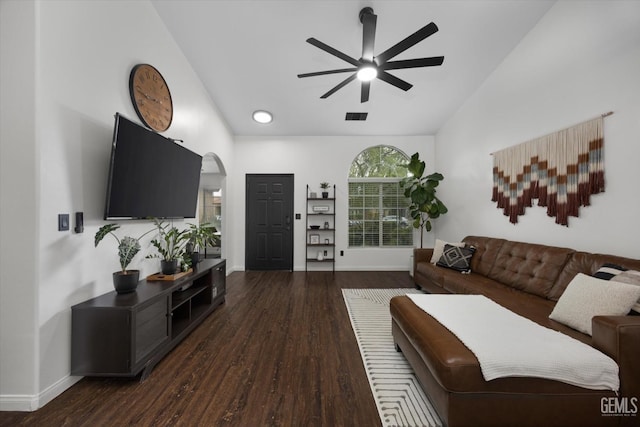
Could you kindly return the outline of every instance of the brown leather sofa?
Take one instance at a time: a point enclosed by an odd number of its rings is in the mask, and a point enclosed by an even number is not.
[[[539,245],[486,237],[468,236],[463,241],[476,248],[471,263],[472,274],[464,274],[431,264],[432,249],[414,249],[414,279],[417,286],[430,293],[482,294],[518,314],[591,345],[614,359],[619,364],[621,389],[618,396],[612,391],[590,390],[552,380],[521,377],[502,378],[485,382],[476,357],[459,340],[437,321],[419,308],[406,296],[396,297],[391,300],[392,331],[396,348],[404,354],[445,425],[450,427],[465,426],[625,426],[640,425],[640,315],[593,317],[593,337],[589,336],[548,318],[557,301],[573,277],[578,273],[592,274],[605,263],[614,263],[630,269],[640,270],[640,261],[621,257],[581,252],[566,248]]]

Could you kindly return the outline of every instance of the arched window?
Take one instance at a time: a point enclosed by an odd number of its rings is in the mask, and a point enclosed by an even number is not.
[[[382,145],[368,148],[356,156],[351,165],[349,175],[349,247],[386,247],[413,246],[413,233],[408,208],[410,200],[404,197],[403,191],[398,182],[409,174],[407,168],[400,165],[409,163],[410,157],[393,147]]]

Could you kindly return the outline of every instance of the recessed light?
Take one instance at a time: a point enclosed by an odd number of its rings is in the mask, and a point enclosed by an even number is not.
[[[365,65],[358,70],[357,74],[357,78],[362,81],[370,81],[376,78],[377,76],[377,70],[375,66],[369,65]]]
[[[257,122],[262,124],[266,124],[270,123],[273,119],[273,117],[271,113],[267,111],[263,110],[258,110],[253,112],[253,120]]]

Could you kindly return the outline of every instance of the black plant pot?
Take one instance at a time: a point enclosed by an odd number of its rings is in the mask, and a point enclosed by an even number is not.
[[[162,274],[169,275],[175,274],[177,270],[178,264],[178,260],[161,260],[161,270]]]
[[[117,293],[121,294],[133,292],[136,290],[139,280],[139,270],[127,270],[123,271],[113,272],[113,281],[114,287]]]
[[[326,198],[324,199],[328,198],[329,193],[324,191],[322,193],[322,198]]]
[[[200,256],[199,252],[192,252],[190,255],[191,262],[191,266],[195,268],[200,261]]]

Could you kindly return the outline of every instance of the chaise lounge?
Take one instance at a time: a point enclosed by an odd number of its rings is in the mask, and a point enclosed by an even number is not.
[[[595,316],[592,321],[592,336],[549,318],[558,301],[577,273],[592,275],[608,262],[631,270],[640,270],[640,261],[616,256],[586,253],[564,248],[510,241],[496,238],[468,236],[462,242],[475,248],[470,264],[471,272],[466,274],[431,264],[433,249],[414,249],[414,280],[417,286],[431,294],[476,294],[483,295],[515,313],[531,320],[544,327],[558,331],[589,345],[613,359],[619,366],[620,389],[618,395],[612,390],[593,390],[546,378],[514,377],[485,380],[478,359],[459,339],[433,317],[421,309],[407,296],[396,297],[391,300],[392,331],[396,348],[404,354],[445,425],[450,427],[465,426],[612,426],[638,425],[640,419],[638,412],[640,392],[640,317],[633,311],[623,316]]]

